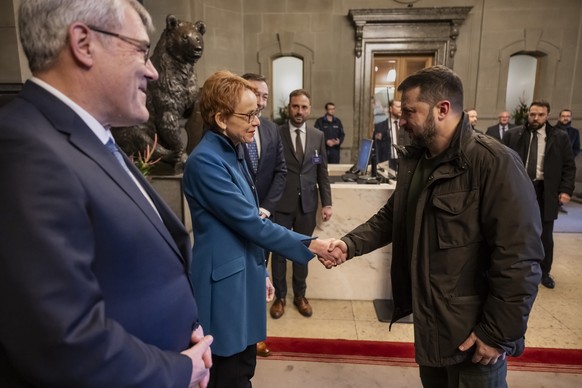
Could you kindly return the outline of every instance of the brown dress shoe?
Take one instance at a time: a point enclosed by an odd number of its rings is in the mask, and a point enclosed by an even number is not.
[[[273,304],[270,309],[270,314],[273,319],[278,319],[284,314],[285,310],[285,306],[286,302],[285,299],[277,298]]]
[[[265,342],[261,341],[262,342],[257,343],[257,355],[261,357],[266,357],[270,356],[270,350],[267,346]]]
[[[305,316],[306,317],[311,317],[312,315],[312,308],[309,304],[308,300],[304,297],[295,297],[294,300],[294,304],[297,308],[301,315]]]

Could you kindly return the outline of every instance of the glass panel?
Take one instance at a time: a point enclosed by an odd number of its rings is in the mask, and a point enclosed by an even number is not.
[[[538,61],[536,57],[529,55],[515,55],[510,58],[509,64],[507,90],[506,93],[506,107],[509,112],[513,112],[522,103],[528,106],[532,102],[534,94]]]
[[[286,114],[286,110],[288,102],[289,94],[292,90],[303,88],[303,60],[299,58],[291,56],[284,56],[273,60],[272,64],[273,96],[272,100],[273,108],[273,119],[276,121],[284,120],[287,118]]]

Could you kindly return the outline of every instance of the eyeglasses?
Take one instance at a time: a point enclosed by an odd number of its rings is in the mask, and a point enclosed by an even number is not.
[[[94,26],[89,25],[88,28],[93,31],[97,32],[117,38],[136,47],[139,51],[144,53],[144,64],[147,64],[149,58],[150,48],[150,43],[146,41],[142,40],[135,39],[127,36],[112,32],[101,29]]]
[[[257,118],[260,113],[260,110],[258,109],[254,111],[249,113],[239,113],[235,112],[231,114],[239,116],[245,116],[247,119],[249,124],[250,123],[251,123],[256,116]]]

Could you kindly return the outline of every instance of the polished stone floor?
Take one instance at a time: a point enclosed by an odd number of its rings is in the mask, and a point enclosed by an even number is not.
[[[557,233],[555,237],[555,256],[552,274],[556,282],[556,289],[550,290],[540,285],[539,293],[530,317],[529,326],[526,336],[526,346],[546,348],[582,349],[582,233]],[[413,342],[412,324],[395,324],[388,332],[388,323],[378,322],[372,301],[326,300],[309,299],[313,309],[313,317],[303,318],[292,305],[292,295],[288,295],[286,314],[278,320],[274,320],[268,315],[268,336],[364,340],[406,342]],[[255,387],[303,387],[312,386],[322,388],[331,387],[420,386],[416,368],[385,367],[369,366],[363,374],[368,378],[375,373],[378,374],[376,383],[359,383],[346,380],[337,384],[337,372],[333,372],[333,364],[303,363],[291,363],[284,361],[270,361],[266,359],[260,361],[257,368],[257,375],[253,382]],[[510,387],[565,387],[582,386],[582,376],[578,375],[555,376],[551,373],[509,371]],[[285,382],[285,376],[296,377],[300,375],[308,376],[303,380]],[[345,371],[348,365],[335,365],[340,370]],[[382,384],[385,378],[390,378],[391,383]],[[297,373],[285,374],[295,369]],[[279,381],[273,386],[273,378]]]

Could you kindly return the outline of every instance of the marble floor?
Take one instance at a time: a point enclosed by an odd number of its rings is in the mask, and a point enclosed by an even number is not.
[[[555,234],[555,256],[552,274],[556,282],[556,288],[550,291],[541,285],[529,322],[529,326],[526,336],[526,346],[548,348],[582,349],[582,253],[582,234],[576,233]],[[268,315],[268,336],[340,339],[409,342],[413,342],[413,330],[411,324],[402,323],[394,324],[388,332],[388,323],[378,322],[372,301],[309,299],[314,311],[311,318],[303,318],[292,305],[292,295],[288,295],[286,314],[281,319],[274,320]],[[269,386],[269,370],[276,371],[278,361],[260,360],[254,382],[255,387]],[[538,387],[549,386],[561,386],[549,377],[549,385],[542,384],[541,374],[537,372],[511,372],[511,376],[520,376],[518,380],[523,382],[524,376],[532,375],[528,379],[532,385],[510,384],[510,386]],[[395,369],[394,373],[399,376],[404,376],[405,382],[412,378],[412,387],[419,383],[416,368],[409,368],[415,372]],[[315,385],[313,380],[307,386],[329,387],[334,386],[324,375]],[[571,381],[565,386],[582,386],[582,375],[571,375],[567,377],[576,379],[573,385]],[[276,386],[297,386],[301,385],[277,385]],[[358,384],[342,386],[361,386]]]

